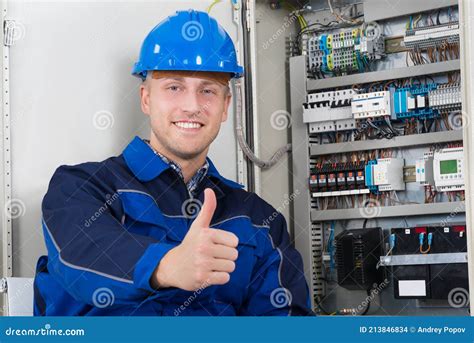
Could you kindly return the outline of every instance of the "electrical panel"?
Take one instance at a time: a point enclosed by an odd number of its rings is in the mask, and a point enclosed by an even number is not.
[[[302,228],[317,228],[317,234],[322,236],[320,246],[302,259],[313,270],[311,282],[314,310],[320,314],[357,314],[355,299],[363,299],[368,288],[381,290],[379,295],[389,307],[379,310],[366,308],[362,314],[413,314],[430,315],[434,307],[442,307],[450,314],[467,314],[465,306],[450,307],[450,291],[456,287],[469,291],[467,282],[466,241],[463,142],[462,128],[469,121],[469,114],[463,111],[460,66],[458,6],[432,7],[427,0],[425,12],[393,17],[386,15],[384,20],[368,23],[363,20],[365,2],[340,4],[338,8],[313,10],[304,7],[294,12],[299,20],[300,28],[294,40],[290,39],[291,91],[293,115],[305,125],[292,125],[292,142],[301,151],[308,151],[308,155],[293,154],[293,185],[307,184],[310,200],[299,198],[294,200],[295,222],[295,237],[308,235]],[[304,251],[307,240],[299,243]],[[302,113],[302,118],[297,118],[298,108]],[[368,246],[372,248],[372,254],[367,253]]]

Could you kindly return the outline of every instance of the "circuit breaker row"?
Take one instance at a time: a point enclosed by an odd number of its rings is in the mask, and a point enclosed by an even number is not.
[[[404,171],[405,163],[403,158],[384,158],[380,159],[358,162],[338,163],[327,163],[316,166],[310,170],[309,188],[313,197],[329,197],[347,195],[353,195],[393,191],[405,190]],[[415,165],[416,181],[422,186],[434,186],[438,192],[457,191],[464,190],[464,178],[463,147],[447,148],[424,154],[423,158],[417,160]]]
[[[307,100],[303,105],[303,121],[309,124],[310,133],[318,133],[356,130],[358,126],[357,121],[362,119],[379,120],[389,119],[393,121],[414,118],[419,120],[435,118],[439,117],[442,111],[459,111],[461,107],[461,93],[459,84],[440,84],[432,83],[427,85],[416,85],[398,88],[392,87],[388,90],[364,93],[359,93],[353,89],[348,89],[308,94]]]

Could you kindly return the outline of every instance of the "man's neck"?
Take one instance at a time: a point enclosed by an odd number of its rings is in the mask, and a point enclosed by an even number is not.
[[[207,154],[207,150],[204,151],[199,155],[192,159],[184,159],[177,156],[168,151],[155,139],[154,135],[151,135],[150,140],[150,144],[153,149],[163,155],[170,160],[179,165],[185,182],[186,184],[204,164],[206,159]]]

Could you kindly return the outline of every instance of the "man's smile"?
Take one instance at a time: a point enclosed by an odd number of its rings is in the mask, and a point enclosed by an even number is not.
[[[204,125],[202,123],[194,121],[177,121],[172,123],[181,130],[185,131],[186,132],[196,132],[200,130]]]

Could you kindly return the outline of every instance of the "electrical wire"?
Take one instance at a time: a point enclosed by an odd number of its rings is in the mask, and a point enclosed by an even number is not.
[[[207,11],[207,13],[210,13],[213,7],[217,4],[223,0],[215,0],[208,6]]]
[[[268,169],[274,166],[287,152],[291,151],[291,144],[287,144],[276,151],[269,160],[263,160],[257,157],[253,151],[249,147],[245,138],[243,127],[242,105],[242,93],[241,84],[239,80],[234,83],[235,87],[237,96],[237,106],[235,118],[235,132],[238,142],[238,143],[244,154],[249,160],[259,167],[263,169]]]
[[[332,14],[340,21],[350,24],[360,24],[364,21],[358,21],[351,18],[346,18],[339,13],[337,13],[335,12],[333,7],[332,0],[327,0],[328,5],[331,13]]]

